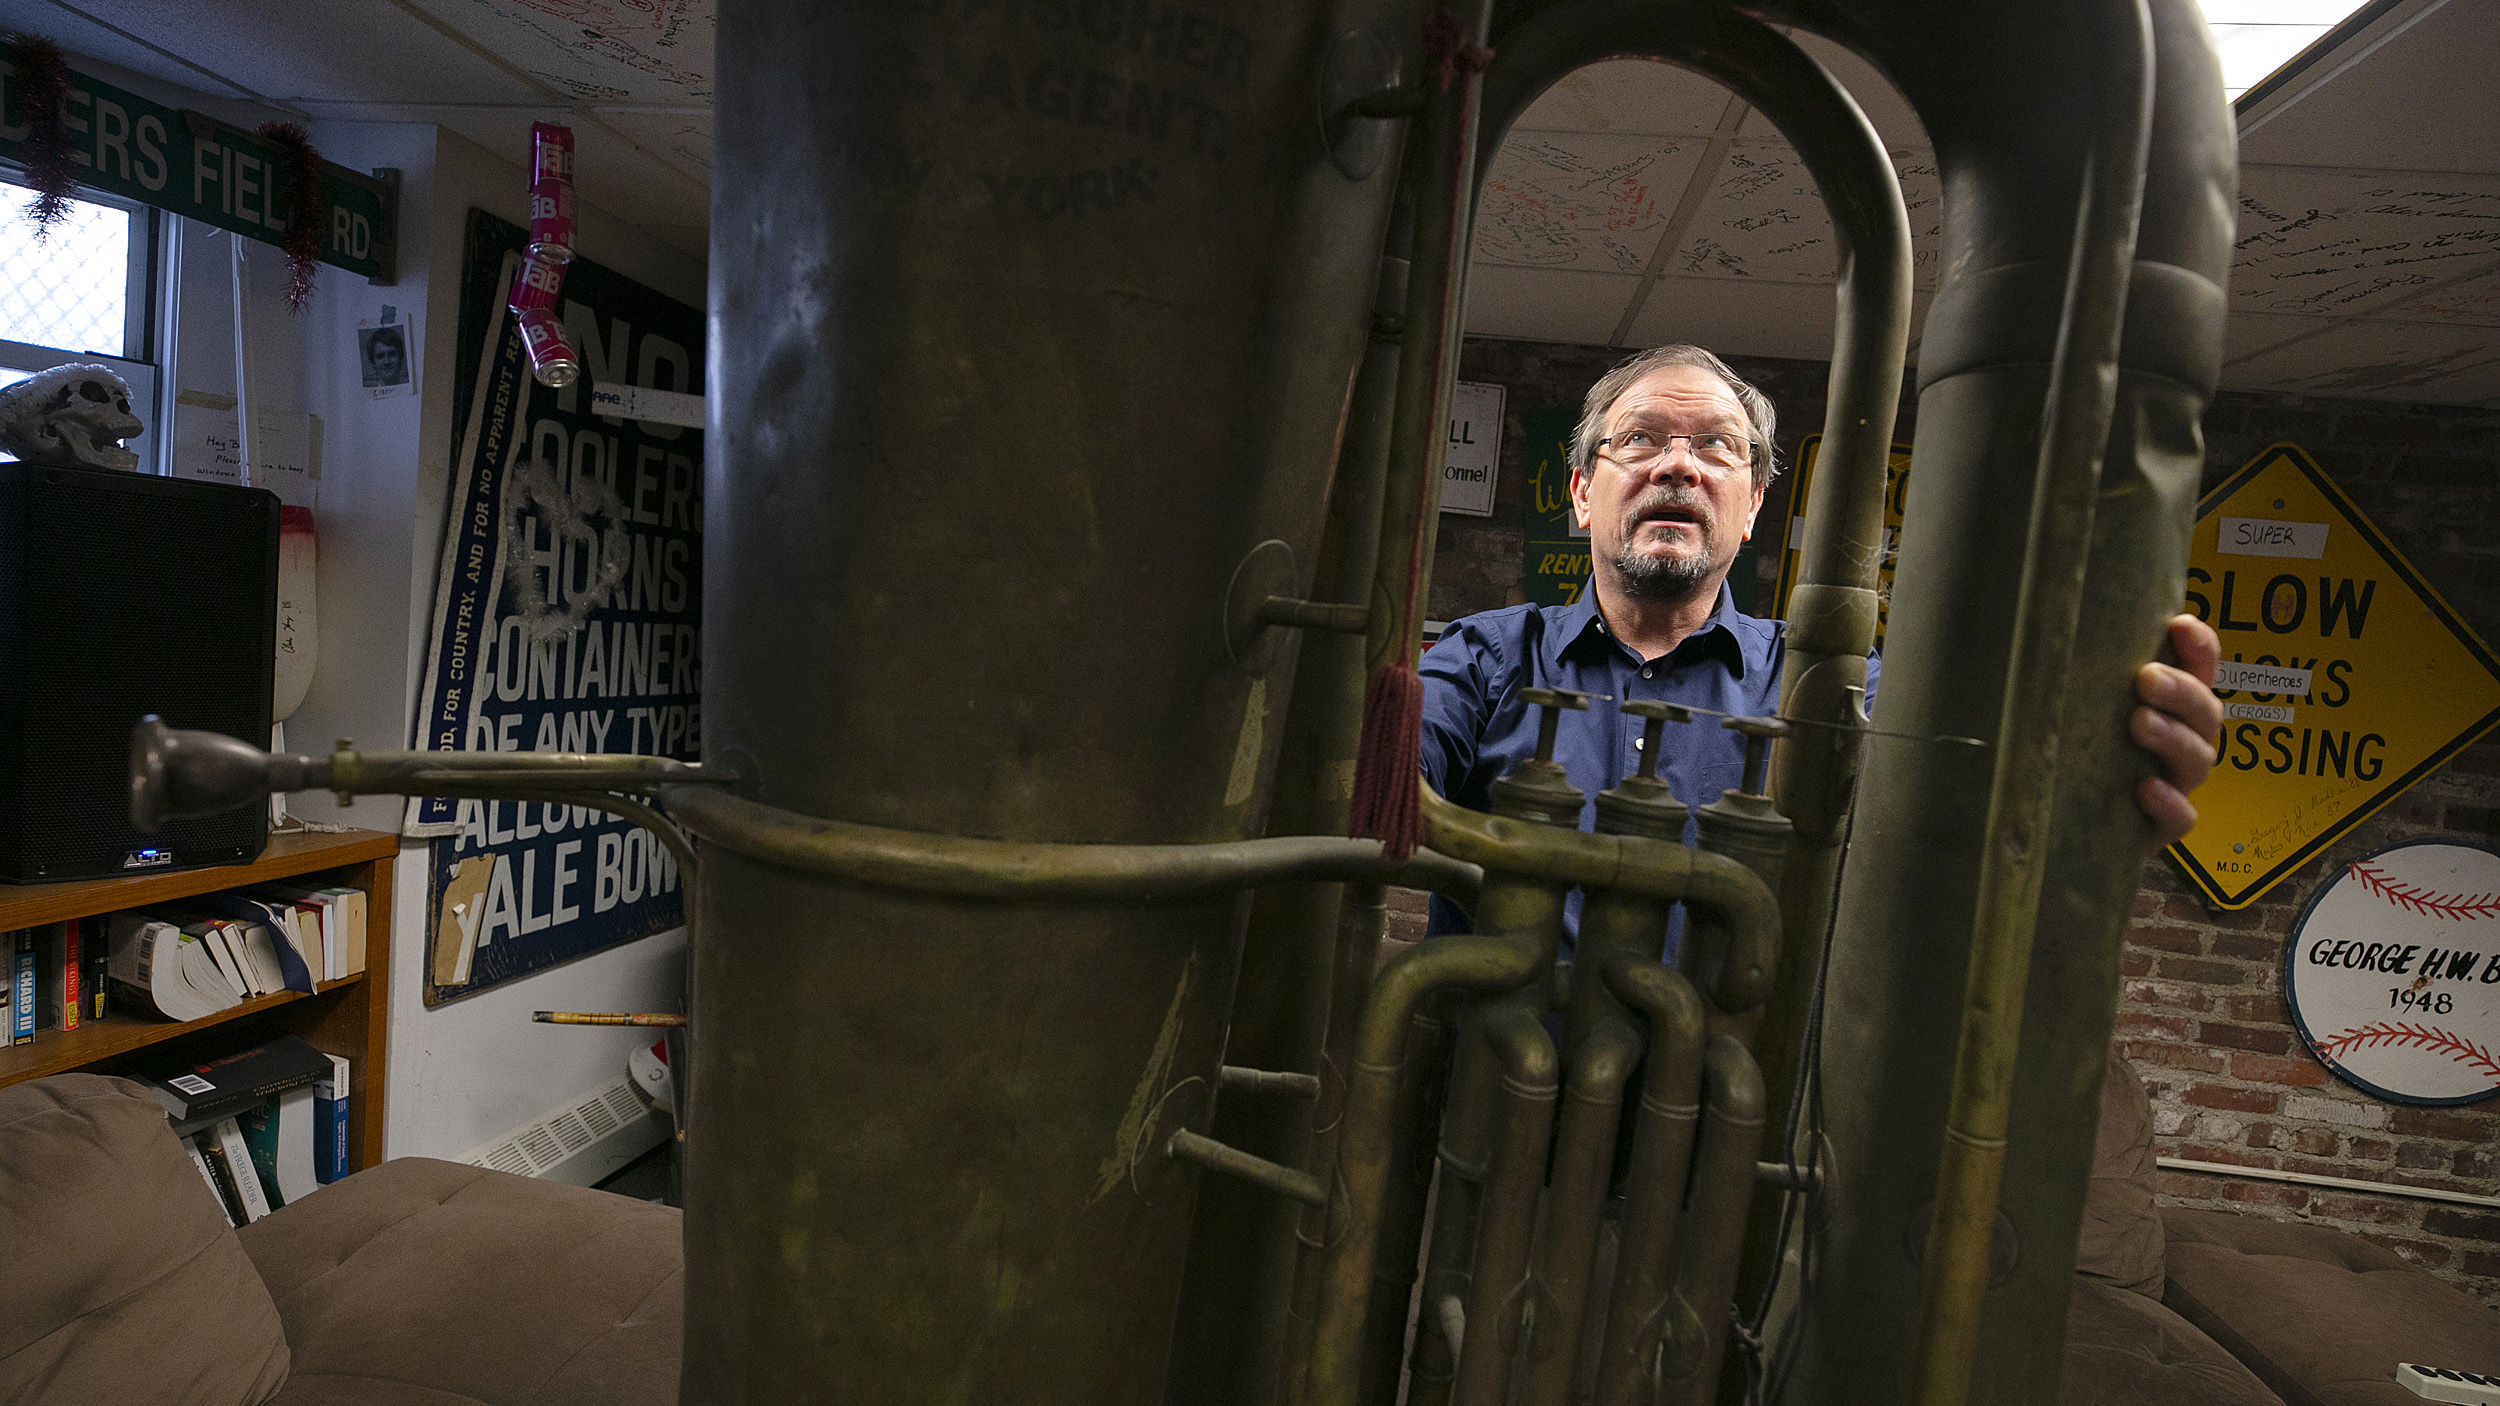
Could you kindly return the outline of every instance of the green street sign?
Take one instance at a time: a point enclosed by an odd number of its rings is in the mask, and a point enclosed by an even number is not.
[[[200,113],[165,106],[71,69],[66,120],[82,185],[274,245],[284,243],[293,174],[272,142]],[[323,162],[324,226],[315,240],[318,260],[386,283],[395,280],[395,213],[390,187],[378,179]],[[0,48],[0,159],[22,163],[26,129],[16,63]]]

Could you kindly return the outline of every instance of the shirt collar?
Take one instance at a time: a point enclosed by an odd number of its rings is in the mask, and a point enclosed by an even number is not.
[[[1606,650],[1629,653],[1608,631],[1599,610],[1592,576],[1573,603],[1550,612],[1551,627],[1546,633],[1549,665],[1557,665],[1576,648],[1599,652]],[[1747,667],[1745,652],[1731,623],[1738,617],[1730,588],[1722,581],[1711,613],[1702,626],[1669,653],[1665,662],[1681,667],[1708,656],[1721,659],[1735,679],[1743,680]]]

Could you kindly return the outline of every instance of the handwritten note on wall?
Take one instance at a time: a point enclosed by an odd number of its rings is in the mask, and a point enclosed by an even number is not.
[[[322,421],[306,413],[265,410],[254,412],[255,433],[251,445],[252,486],[271,489],[286,506],[317,508]],[[174,476],[233,484],[242,482],[243,449],[239,418],[229,398],[185,391],[176,398]]]

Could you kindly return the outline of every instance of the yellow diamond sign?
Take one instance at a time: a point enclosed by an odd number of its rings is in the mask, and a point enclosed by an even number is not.
[[[1822,434],[1807,435],[1801,443],[1791,483],[1787,523],[1772,612],[1783,619],[1801,562],[1806,510],[1811,497]],[[1878,625],[1875,643],[1880,646],[1886,626],[1913,446],[1896,442],[1889,448],[1882,560],[1878,580]]]
[[[2216,628],[2223,661],[2216,688],[2226,707],[2215,772],[2193,799],[2201,818],[2170,854],[2208,899],[2225,909],[2242,908],[2500,721],[2500,662],[2301,449],[2280,443],[2260,455],[2203,499],[2192,545],[2186,607]]]

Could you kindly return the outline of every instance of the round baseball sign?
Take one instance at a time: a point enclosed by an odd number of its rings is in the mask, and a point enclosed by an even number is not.
[[[2285,949],[2284,990],[2295,1023],[2310,1049],[2337,1076],[2377,1096],[2413,1104],[2454,1104],[2500,1093],[2500,852],[2443,840],[2393,845],[2353,862],[2317,889],[2298,918]]]

